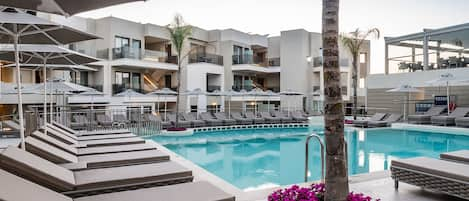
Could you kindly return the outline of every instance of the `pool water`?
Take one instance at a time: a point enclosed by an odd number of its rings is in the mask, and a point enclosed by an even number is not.
[[[305,138],[312,131],[307,128],[276,128],[274,129],[258,129],[204,132],[195,133],[193,136],[175,137],[156,136],[151,138],[169,149],[239,188],[245,191],[304,182]],[[389,168],[391,160],[405,158],[423,156],[438,158],[439,153],[464,149],[469,149],[469,136],[388,129],[372,129],[362,131],[348,130],[345,135],[348,143],[349,175],[386,170]],[[321,175],[319,143],[312,139],[310,145],[309,174],[309,181],[319,180]],[[323,136],[321,130],[317,129],[315,131]]]

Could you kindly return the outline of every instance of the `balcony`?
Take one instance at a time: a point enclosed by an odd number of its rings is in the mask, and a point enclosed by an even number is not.
[[[142,49],[138,48],[126,47],[122,47],[118,48],[112,48],[112,59],[128,58],[133,59],[141,59],[142,53]]]
[[[97,53],[97,57],[103,59],[109,59],[109,51],[111,51],[111,58],[112,60],[125,58],[131,59],[146,60],[160,62],[168,63],[177,64],[177,57],[175,56],[168,56],[166,52],[160,51],[150,50],[138,48],[126,47],[119,47],[121,48],[117,48],[98,50]]]
[[[280,58],[269,58],[268,61],[269,66],[280,66]]]
[[[167,52],[162,51],[158,51],[145,49],[143,55],[143,59],[146,60],[154,61],[159,62],[165,62],[168,55]]]
[[[212,92],[216,90],[219,90],[220,92],[221,88],[222,87],[215,85],[209,85],[205,86],[207,87],[207,92]]]
[[[259,57],[252,55],[247,54],[243,55],[233,55],[232,58],[232,63],[233,65],[242,64],[251,64],[266,67],[269,65],[269,61],[265,58],[263,57]]]
[[[218,55],[214,54],[200,53],[193,53],[195,54],[191,54],[189,58],[189,63],[197,63],[202,62],[214,64],[223,66],[223,56]]]
[[[131,89],[139,93],[145,94],[149,92],[147,91],[146,91],[141,88],[134,88],[127,86],[123,84],[113,84],[112,87],[112,93],[113,95],[124,91],[127,89]]]

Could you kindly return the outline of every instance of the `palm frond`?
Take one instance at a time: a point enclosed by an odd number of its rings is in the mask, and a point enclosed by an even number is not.
[[[192,26],[189,25],[185,23],[181,15],[175,15],[173,22],[171,24],[166,26],[166,27],[170,34],[171,40],[178,54],[181,54],[185,40],[192,34]]]

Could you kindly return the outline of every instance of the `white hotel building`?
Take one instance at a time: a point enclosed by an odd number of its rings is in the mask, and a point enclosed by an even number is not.
[[[283,96],[261,97],[238,96],[230,98],[232,110],[250,109],[255,103],[260,109],[268,107],[279,107],[284,110],[303,109],[309,112],[322,111],[323,90],[321,34],[307,31],[303,29],[281,31],[279,36],[272,36],[246,33],[232,29],[216,30],[206,30],[193,26],[193,33],[185,45],[185,50],[196,49],[184,61],[182,73],[182,91],[199,89],[209,92],[216,90],[224,91],[231,89],[237,91],[244,89],[248,91],[255,88],[277,92],[288,90],[302,92],[303,96],[289,97]],[[138,23],[114,17],[108,17],[97,19],[88,19],[76,17],[66,18],[53,15],[38,14],[39,16],[60,23],[97,35],[103,39],[72,44],[68,48],[102,59],[102,60],[91,65],[97,71],[83,72],[53,71],[48,73],[50,77],[61,77],[80,84],[96,88],[105,94],[104,98],[92,100],[96,102],[115,105],[129,105],[129,100],[112,96],[128,87],[144,94],[165,87],[175,90],[177,83],[177,69],[175,51],[171,44],[169,33],[164,26]],[[222,108],[225,103],[224,98],[201,95],[203,96],[183,96],[181,103],[184,111],[197,110],[202,111],[215,108]],[[352,94],[351,83],[351,57],[346,50],[341,47],[340,63],[342,75],[343,94],[344,100],[349,101]],[[359,95],[363,101],[365,80],[370,68],[370,51],[368,43],[361,54],[359,70],[360,84]],[[175,108],[175,97],[160,99],[152,97],[131,97],[131,103],[153,108],[163,106],[157,102],[168,102],[171,109]],[[1,94],[0,112],[8,115],[16,106],[16,95]],[[42,83],[40,70],[24,69],[22,73],[22,82],[27,83]],[[2,66],[1,80],[5,82],[15,82],[14,70]],[[67,100],[69,104],[91,103],[90,96],[70,96]],[[42,100],[40,95],[30,94],[26,96],[26,104],[40,104]]]

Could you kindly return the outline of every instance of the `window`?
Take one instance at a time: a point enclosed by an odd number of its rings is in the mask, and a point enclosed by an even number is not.
[[[132,88],[135,89],[140,90],[141,88],[141,80],[140,73],[132,73]]]
[[[172,84],[172,76],[170,75],[165,75],[164,80],[165,78],[165,88],[171,88]]]
[[[88,72],[80,72],[79,75],[80,75],[79,79],[79,83],[84,86],[88,86]]]
[[[130,73],[126,72],[115,72],[115,84],[117,85],[121,85],[126,88],[130,87]]]
[[[129,38],[122,37],[118,36],[115,36],[115,48],[129,47],[130,44],[128,43],[130,43],[129,40],[130,42]]]
[[[359,60],[360,58],[360,63],[363,64],[367,63],[367,54],[365,53],[360,53],[360,57]]]
[[[141,41],[136,39],[133,39],[132,42],[132,48],[136,49],[140,49],[141,47]]]

